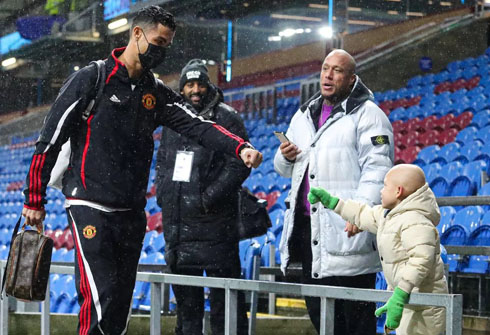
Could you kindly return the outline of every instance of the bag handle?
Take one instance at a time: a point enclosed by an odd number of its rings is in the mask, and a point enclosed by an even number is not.
[[[22,215],[20,215],[18,220],[15,226],[12,234],[11,241],[10,245],[9,252],[7,259],[8,260],[10,259],[10,255],[12,248],[12,244],[15,236],[17,235],[21,221],[22,217]],[[5,285],[7,269],[5,264],[1,287],[0,294],[0,299],[3,300],[3,293]],[[24,229],[25,227],[25,222],[22,228]]]

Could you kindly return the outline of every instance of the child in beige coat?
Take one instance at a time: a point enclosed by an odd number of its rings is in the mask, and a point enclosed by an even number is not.
[[[394,290],[393,295],[385,305],[376,311],[376,317],[387,311],[386,330],[395,329],[398,335],[439,335],[445,332],[445,308],[424,306],[406,305],[411,292],[430,293],[448,293],[443,263],[440,256],[440,243],[438,231],[435,227],[439,222],[440,212],[434,195],[426,182],[423,170],[414,165],[402,164],[392,168],[385,176],[384,187],[381,191],[382,205],[373,207],[350,200],[340,200],[321,188],[312,188],[307,198],[312,204],[321,201],[324,206],[333,210],[347,221],[345,230],[350,234],[355,233],[356,228],[376,234],[380,258],[389,290]]]

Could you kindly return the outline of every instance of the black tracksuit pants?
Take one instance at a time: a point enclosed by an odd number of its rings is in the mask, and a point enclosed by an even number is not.
[[[76,205],[66,209],[75,244],[75,268],[76,286],[80,307],[78,329],[78,334],[82,335],[89,334],[125,334],[131,312],[131,303],[140,253],[146,229],[146,217],[144,211],[132,211],[106,212],[89,207]]]
[[[310,217],[299,214],[296,214],[296,220],[301,238],[301,247],[302,253],[301,257],[303,273],[302,274],[302,283],[307,284],[348,287],[372,289],[375,289],[376,273],[353,276],[334,276],[317,279],[313,279],[311,273],[312,256],[311,245],[311,224]],[[335,317],[334,335],[376,335],[375,303],[371,303],[359,301],[345,300],[335,299]],[[318,333],[320,330],[320,298],[316,297],[305,297],[307,308],[310,318]],[[326,325],[327,328],[332,325]]]
[[[204,289],[200,287],[173,285],[173,289],[177,302],[177,325],[175,331],[176,335],[203,335],[204,297]],[[210,303],[210,322],[213,335],[220,335],[224,334],[225,308],[225,293],[224,289],[217,289],[211,288],[209,297]],[[187,275],[202,276],[205,269],[207,277],[236,278],[240,278],[240,265],[238,256],[235,261],[230,260],[229,267],[216,268],[190,269],[176,269],[172,273]],[[248,325],[244,292],[239,290],[237,298],[237,334],[244,335],[248,334]]]

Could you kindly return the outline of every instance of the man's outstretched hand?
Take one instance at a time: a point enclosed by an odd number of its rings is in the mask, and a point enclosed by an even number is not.
[[[256,168],[262,163],[263,157],[262,153],[254,149],[248,148],[243,148],[240,153],[240,157],[246,166],[250,168]]]

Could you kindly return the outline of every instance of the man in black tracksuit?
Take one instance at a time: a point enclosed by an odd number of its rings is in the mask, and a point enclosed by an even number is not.
[[[166,47],[170,46],[175,33],[175,22],[173,16],[158,6],[151,6],[141,10],[134,18],[128,47],[114,50],[105,63],[107,76],[103,93],[90,115],[83,115],[94,96],[98,71],[95,66],[87,66],[68,78],[61,90],[46,119],[38,140],[26,181],[24,214],[27,224],[40,227],[45,215],[46,187],[62,144],[70,139],[71,151],[70,163],[63,177],[63,192],[66,197],[67,212],[75,243],[76,283],[80,308],[78,330],[79,334],[126,334],[131,309],[131,300],[139,257],[146,226],[145,207],[145,196],[153,150],[153,131],[160,125],[165,125],[204,145],[241,158],[250,166],[258,166],[262,157],[243,140],[214,123],[197,117],[190,106],[186,105],[179,95],[155,79],[150,70],[163,61]]]
[[[173,273],[202,276],[205,270],[207,277],[217,277],[240,278],[240,263],[238,251],[238,235],[236,218],[238,209],[237,196],[242,183],[250,175],[250,170],[236,158],[204,147],[191,139],[185,138],[171,129],[164,128],[157,158],[157,176],[156,180],[158,204],[162,207],[162,219],[166,245],[165,258]],[[207,120],[211,120],[247,140],[248,136],[242,121],[235,110],[224,104],[221,92],[210,83],[206,67],[202,61],[197,59],[191,61],[181,70],[180,89],[182,97],[192,105],[200,116]],[[202,324],[204,305],[204,295],[203,288],[186,286],[173,286],[177,304],[177,321],[176,334],[194,335],[202,333]],[[211,310],[211,328],[214,335],[224,333],[224,315],[225,303],[224,290],[211,288],[209,297]],[[189,180],[176,182],[172,172],[180,151],[193,155],[192,167]],[[244,296],[243,292],[238,292],[237,334],[246,334],[248,330]]]

